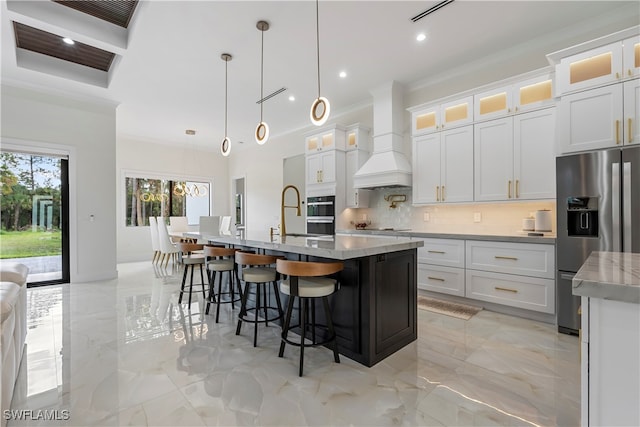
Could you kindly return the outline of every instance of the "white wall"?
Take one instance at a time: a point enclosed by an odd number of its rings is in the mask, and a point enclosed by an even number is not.
[[[125,173],[133,171],[144,176],[153,177],[161,176],[175,178],[188,178],[211,182],[212,207],[211,215],[232,215],[230,207],[230,190],[228,160],[221,155],[215,146],[209,151],[197,149],[195,145],[181,141],[174,145],[168,145],[146,141],[137,140],[131,137],[119,136],[117,140],[117,159],[115,167],[117,171],[117,196],[115,205],[117,209],[117,262],[130,262],[151,259],[152,252],[150,238],[150,231],[148,227],[126,227]]]
[[[2,85],[1,113],[2,123],[1,133],[3,141],[34,150],[39,148],[69,153],[70,193],[70,274],[72,283],[117,278],[116,261],[116,211],[114,203],[116,195],[115,185],[116,125],[115,104],[100,101],[76,100],[66,97],[6,85]]]

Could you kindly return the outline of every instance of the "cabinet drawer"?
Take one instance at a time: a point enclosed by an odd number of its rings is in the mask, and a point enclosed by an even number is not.
[[[466,286],[465,297],[536,311],[553,314],[555,310],[555,280],[529,277],[481,271],[466,270]]]
[[[466,268],[471,269],[539,277],[551,279],[555,278],[555,249],[553,245],[539,244],[498,242],[466,241]]]
[[[465,276],[464,269],[430,265],[419,263],[417,271],[418,281],[418,288],[425,290],[461,296],[465,296]]]
[[[418,263],[424,263],[444,266],[464,268],[464,257],[465,249],[464,240],[429,238],[421,239],[424,243],[424,247],[419,247],[417,253]]]

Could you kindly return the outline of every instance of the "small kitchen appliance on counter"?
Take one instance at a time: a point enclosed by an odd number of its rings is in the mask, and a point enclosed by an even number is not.
[[[535,226],[534,228],[536,232],[552,232],[552,218],[550,210],[538,210],[535,214]]]

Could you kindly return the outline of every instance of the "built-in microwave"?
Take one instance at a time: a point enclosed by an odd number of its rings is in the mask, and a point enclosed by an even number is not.
[[[335,196],[322,196],[318,197],[307,197],[307,209],[306,232],[310,234],[332,235],[335,234]]]

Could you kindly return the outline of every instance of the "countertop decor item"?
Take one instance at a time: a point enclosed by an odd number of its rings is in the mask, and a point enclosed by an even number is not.
[[[536,211],[535,220],[535,231],[540,232],[552,232],[552,219],[551,210],[540,210]]]
[[[534,231],[535,229],[535,219],[532,217],[527,217],[529,218],[524,218],[522,221],[522,227],[523,231]]]
[[[320,83],[320,59],[319,36],[319,2],[316,0],[316,37],[317,59],[317,73],[318,95],[311,107],[310,113],[310,117],[312,124],[319,126],[323,125],[327,120],[330,114],[330,104],[327,98],[321,96]]]
[[[266,21],[260,20],[256,25],[257,29],[261,32],[261,73],[260,94],[260,98],[259,102],[260,106],[260,121],[255,130],[255,136],[256,142],[260,145],[265,144],[269,138],[269,126],[263,119],[263,105],[265,100],[263,93],[264,47],[264,32],[269,29],[269,25]]]
[[[226,53],[221,54],[221,59],[225,61],[225,127],[224,138],[221,144],[221,152],[224,157],[229,156],[230,152],[230,147],[231,141],[227,134],[227,117],[228,95],[228,62],[232,60],[232,55]]]

